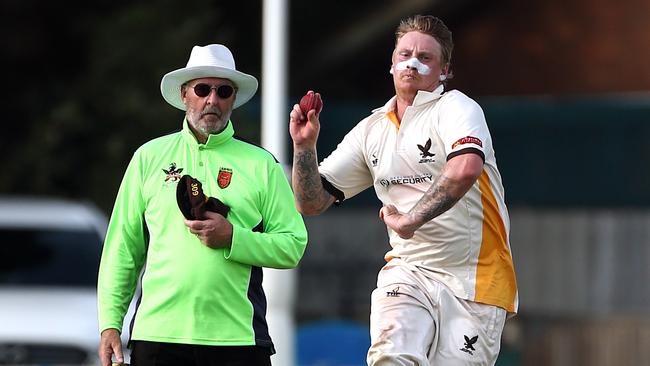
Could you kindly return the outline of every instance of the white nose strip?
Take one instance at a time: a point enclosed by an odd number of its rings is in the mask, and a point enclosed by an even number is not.
[[[394,68],[400,71],[408,69],[416,69],[420,75],[426,75],[430,74],[431,70],[428,66],[421,63],[417,58],[413,57],[414,58],[397,63]],[[391,71],[392,74],[392,68]]]

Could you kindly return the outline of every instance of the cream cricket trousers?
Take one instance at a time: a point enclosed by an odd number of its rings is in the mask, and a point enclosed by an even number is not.
[[[494,365],[500,349],[500,340],[506,317],[506,311],[498,307],[457,298],[448,287],[437,281],[426,277],[415,267],[407,265],[402,261],[393,259],[378,274],[377,288],[372,293],[370,322],[371,346],[367,355],[367,361],[369,366],[421,366]]]

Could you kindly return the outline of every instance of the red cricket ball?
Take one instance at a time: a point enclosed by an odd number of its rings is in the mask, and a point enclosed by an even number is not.
[[[317,115],[322,110],[323,104],[319,94],[316,94],[313,90],[309,90],[301,99],[299,103],[300,108],[303,114],[303,119],[301,120],[306,120],[307,113],[311,110],[314,109]]]

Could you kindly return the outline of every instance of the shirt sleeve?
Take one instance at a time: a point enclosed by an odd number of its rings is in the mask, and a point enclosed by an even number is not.
[[[136,152],[128,166],[120,186],[109,223],[103,249],[98,278],[98,306],[99,328],[100,332],[109,328],[114,328],[122,331],[123,321],[136,288],[138,276],[142,268],[146,252],[146,236],[144,216],[145,206],[142,191],[143,182],[141,169],[140,154]]]
[[[279,163],[273,163],[269,168],[267,175],[261,185],[264,189],[259,210],[262,215],[262,230],[251,230],[233,224],[233,235],[231,248],[224,251],[227,259],[254,266],[283,269],[296,267],[303,254],[307,244],[307,231],[302,217],[296,208],[293,194],[284,171]]]
[[[439,134],[443,141],[448,160],[455,156],[465,153],[477,153],[485,162],[485,154],[486,144],[490,138],[484,114],[480,106],[473,100],[459,92],[452,91],[445,94],[444,98],[440,107]]]
[[[364,152],[363,137],[363,133],[367,120],[364,120],[352,129],[343,139],[332,153],[320,163],[319,170],[321,176],[335,188],[343,192],[345,200],[352,197],[373,185],[373,179],[367,165]]]

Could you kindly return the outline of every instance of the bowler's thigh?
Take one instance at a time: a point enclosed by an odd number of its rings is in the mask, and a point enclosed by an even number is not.
[[[432,356],[432,365],[494,365],[498,356],[502,331],[505,323],[506,311],[496,306],[472,302],[458,298],[450,294],[442,294],[440,301],[439,337],[436,352]]]
[[[426,297],[415,287],[405,284],[392,284],[387,286],[379,287],[372,292],[370,323],[371,346],[368,353],[368,364],[373,366],[388,365],[428,365],[428,356],[436,331],[435,321],[432,316]]]

